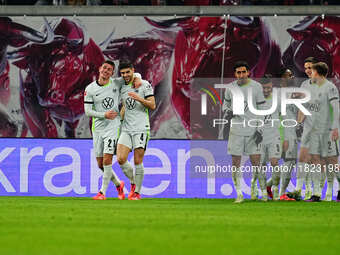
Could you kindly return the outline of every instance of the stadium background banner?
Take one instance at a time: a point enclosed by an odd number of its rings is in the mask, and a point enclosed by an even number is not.
[[[211,132],[194,121],[195,117],[190,109],[200,98],[196,92],[198,87],[208,89],[211,84],[197,84],[198,78],[210,78],[220,81],[233,76],[232,67],[236,60],[244,59],[250,64],[252,77],[259,77],[268,72],[275,76],[282,65],[286,65],[294,71],[296,77],[303,77],[303,60],[311,55],[329,64],[336,85],[340,86],[337,80],[340,73],[339,52],[340,18],[335,16],[317,17],[298,17],[294,16],[274,17],[165,17],[27,17],[0,17],[0,137],[72,138],[91,138],[89,120],[84,116],[83,103],[83,93],[85,88],[96,76],[99,65],[106,59],[117,61],[121,59],[129,59],[134,63],[136,70],[153,85],[158,106],[156,111],[151,113],[152,130],[151,134],[153,138],[188,139],[217,139],[217,132]],[[221,112],[219,104],[208,109],[211,114],[204,121]]]
[[[87,139],[68,140],[52,139],[14,139],[4,138],[0,146],[0,196],[81,196],[88,197],[97,193],[101,184],[102,172],[98,169],[92,146],[92,141]],[[144,159],[145,177],[141,192],[144,197],[186,198],[231,198],[236,196],[236,192],[233,187],[229,166],[231,165],[231,156],[227,155],[225,141],[199,141],[193,144],[188,140],[151,140]],[[242,189],[246,198],[250,197],[250,182],[249,161],[245,161],[242,185]],[[118,177],[128,183],[127,179],[122,173],[116,161],[114,161],[113,168]],[[108,190],[108,196],[116,196],[116,192],[111,183]],[[293,191],[295,186],[295,178],[293,178],[288,188],[289,191]],[[335,181],[333,194],[337,193],[338,185]],[[129,158],[131,164],[133,159]]]

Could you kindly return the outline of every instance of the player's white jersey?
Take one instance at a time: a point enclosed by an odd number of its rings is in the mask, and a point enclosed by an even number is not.
[[[280,123],[280,109],[281,107],[279,103],[276,109],[272,114],[266,115],[264,117],[264,124],[262,128],[263,134],[263,139],[262,144],[267,144],[271,143],[279,137],[280,137],[280,131],[279,133]],[[272,97],[271,95],[267,98],[265,98],[265,102],[262,107],[262,108],[266,110],[271,108],[273,103]],[[279,98],[278,102],[282,101]]]
[[[297,119],[298,112],[299,110],[297,106],[293,104],[289,104],[285,107],[287,107],[286,111],[286,115],[281,117],[284,120],[292,120],[296,121]],[[290,121],[286,123],[285,122],[286,126],[283,130],[284,130],[284,140],[295,139],[296,139],[296,128],[293,124],[295,123],[292,121]],[[293,93],[291,93],[287,95],[287,98],[291,98],[293,97]]]
[[[124,80],[121,78],[116,78],[114,79],[110,79],[108,84],[104,85],[99,85],[97,81],[95,81],[88,85],[85,90],[84,96],[85,112],[89,112],[89,116],[93,117],[92,130],[94,132],[104,132],[112,130],[118,130],[120,123],[119,107],[121,86],[124,84]],[[118,113],[118,116],[114,120],[106,119],[104,116],[105,112],[111,110],[112,110]],[[86,107],[91,107],[88,111]]]
[[[311,113],[312,127],[312,132],[315,133],[321,134],[329,132],[331,130],[333,117],[331,111],[331,106],[330,104],[332,100],[339,100],[339,94],[337,89],[334,84],[327,80],[325,80],[322,85],[314,84],[312,85],[311,94],[312,94],[308,109]],[[338,119],[338,116],[335,117]]]
[[[311,79],[308,79],[303,82],[302,83],[300,87],[303,88],[308,89],[306,90],[311,90],[312,88],[313,83]],[[311,116],[307,115],[305,116],[304,125],[304,129],[308,129],[311,128],[312,123]],[[307,104],[308,106],[308,103]]]
[[[141,97],[146,99],[151,96],[154,96],[152,87],[150,83],[142,79],[142,85],[138,88],[133,88],[132,84],[127,84],[129,85],[124,84],[121,89],[121,97],[125,108],[124,121],[123,119],[122,131],[130,133],[136,133],[148,131],[150,130],[150,126],[148,108],[139,102],[129,97],[128,93],[133,92],[137,93]]]
[[[251,89],[252,93],[251,97],[255,108],[258,108],[258,106],[265,103],[265,100],[263,95],[262,88],[261,84],[249,78],[246,84],[239,86],[236,81],[230,83],[226,86],[234,87],[238,87],[242,91],[244,98],[245,102],[244,103],[245,107],[244,111],[244,115],[235,115],[232,119],[232,124],[230,128],[230,133],[242,136],[250,136],[255,132],[256,124],[252,123],[250,127],[247,121],[257,119],[262,120],[264,116],[258,116],[250,112],[247,101],[248,97],[248,90]],[[232,110],[233,98],[231,93],[229,89],[226,89],[224,95],[223,110]],[[241,123],[245,123],[244,125]],[[241,124],[234,124],[239,123]]]

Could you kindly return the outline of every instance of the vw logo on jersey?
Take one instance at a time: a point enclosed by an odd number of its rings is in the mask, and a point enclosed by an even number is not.
[[[113,107],[114,103],[114,102],[113,98],[109,97],[106,97],[102,102],[102,104],[103,108],[107,109],[111,109]]]
[[[134,109],[136,106],[136,101],[130,97],[128,97],[125,102],[126,103],[126,107],[130,110]]]

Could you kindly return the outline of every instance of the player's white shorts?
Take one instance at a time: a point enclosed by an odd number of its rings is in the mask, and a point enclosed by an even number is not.
[[[271,143],[262,144],[261,161],[262,162],[267,162],[271,159],[274,158],[279,159],[281,158],[282,150],[281,140],[280,137],[276,137]]]
[[[101,132],[93,132],[93,145],[96,157],[103,157],[103,154],[111,154],[115,155],[116,153],[116,148],[118,137],[117,138],[118,132],[111,131],[113,132],[105,132],[107,133]]]
[[[323,157],[339,156],[338,146],[338,142],[336,141],[332,141],[331,138],[331,134],[329,131],[328,133],[320,134],[313,134],[310,139],[310,142],[309,153],[315,155],[319,155]]]
[[[231,155],[239,156],[246,155],[252,155],[261,154],[261,145],[263,144],[256,145],[253,136],[241,136],[230,133],[229,132],[228,147],[228,154]]]
[[[140,148],[144,148],[145,151],[149,138],[149,132],[133,133],[131,134],[123,131],[120,136],[118,142],[118,144],[121,144],[126,146],[132,150],[135,149]]]
[[[285,158],[288,159],[297,159],[298,155],[298,143],[296,138],[289,138],[287,139],[288,143],[288,148],[286,152],[285,153]]]

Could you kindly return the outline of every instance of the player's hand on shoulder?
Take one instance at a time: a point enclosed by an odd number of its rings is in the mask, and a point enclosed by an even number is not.
[[[104,117],[107,119],[111,119],[112,120],[116,118],[118,114],[118,113],[112,110],[110,110],[106,112],[105,113]]]
[[[135,92],[128,92],[128,96],[137,101],[141,101],[143,99]]]
[[[141,78],[135,77],[134,78],[133,83],[133,87],[136,88],[138,88],[142,86],[142,82]]]

